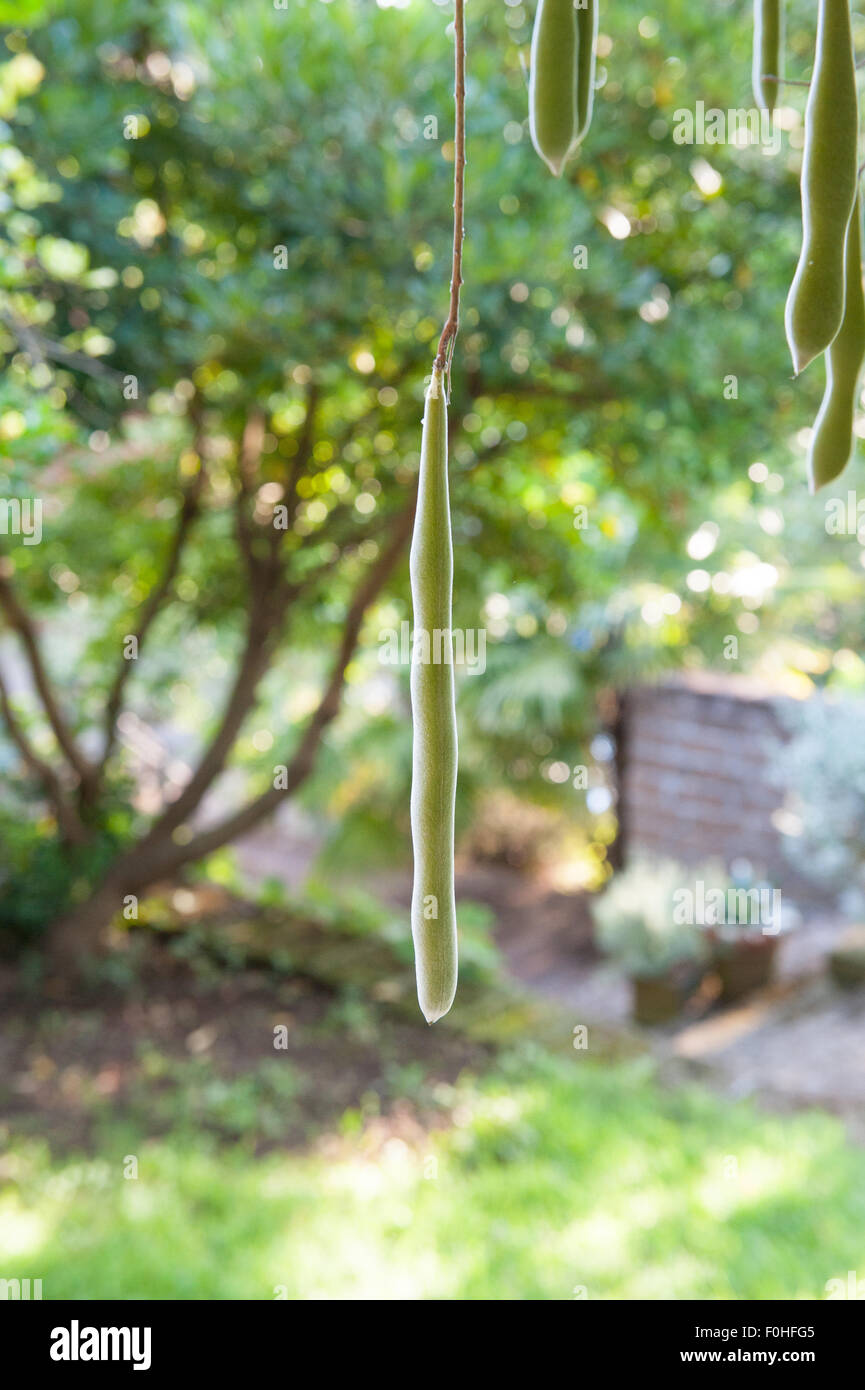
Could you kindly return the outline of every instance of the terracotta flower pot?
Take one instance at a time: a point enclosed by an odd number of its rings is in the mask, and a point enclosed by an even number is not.
[[[854,988],[865,985],[865,925],[850,926],[842,934],[829,956],[828,961],[830,974],[835,983],[845,988]]]
[[[713,952],[713,966],[721,981],[720,999],[724,1002],[736,1001],[767,986],[771,981],[779,936],[761,935],[750,937],[743,936],[738,942],[716,941]]]

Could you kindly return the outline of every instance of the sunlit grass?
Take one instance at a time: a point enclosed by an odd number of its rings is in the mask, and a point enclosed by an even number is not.
[[[408,1140],[389,1130],[386,1122],[334,1136],[313,1153],[254,1156],[247,1150],[186,1129],[154,1142],[106,1129],[96,1158],[52,1162],[45,1146],[21,1144],[4,1158],[2,1277],[42,1278],[45,1298],[538,1299],[607,1298],[687,1299],[823,1298],[827,1279],[865,1268],[865,1154],[845,1143],[840,1125],[819,1113],[781,1119],[698,1092],[664,1091],[642,1063],[606,1065],[520,1049],[484,1079],[464,1079],[451,1096],[451,1124],[433,1133],[416,1127]],[[130,1153],[138,1157],[138,1179],[124,1179],[123,1164]]]

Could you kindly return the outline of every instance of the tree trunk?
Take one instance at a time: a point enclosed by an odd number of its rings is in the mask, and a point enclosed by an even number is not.
[[[122,904],[123,889],[109,878],[99,886],[87,900],[59,918],[48,928],[44,956],[47,973],[65,980],[79,978],[86,958],[102,954],[107,946],[107,929]]]
[[[125,894],[139,894],[160,880],[173,877],[190,863],[199,860],[255,827],[306,781],[312,771],[323,735],[339,712],[346,670],[356,649],[365,613],[382,589],[400,557],[412,530],[417,492],[413,491],[407,506],[397,518],[391,538],[362,579],[347,610],[337,657],[321,699],[287,765],[286,786],[272,787],[182,845],[171,836],[181,810],[185,819],[197,810],[202,797],[223,768],[254,695],[258,680],[266,667],[267,629],[261,637],[262,647],[250,639],[223,722],[192,779],[176,803],[172,803],[143,839],[123,852],[87,901],[56,921],[48,930],[44,956],[50,973],[69,979],[81,974],[82,958],[102,952],[111,918],[119,911]]]

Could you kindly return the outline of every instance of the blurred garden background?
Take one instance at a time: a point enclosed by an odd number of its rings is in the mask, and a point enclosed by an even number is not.
[[[528,141],[525,68],[535,6],[515,0],[469,0],[465,286],[450,413],[456,628],[484,636],[484,659],[458,668],[460,985],[454,1010],[431,1030],[416,1009],[407,905],[410,893],[408,664],[382,659],[409,617],[407,561],[424,387],[448,301],[453,163],[451,4],[434,0],[296,0],[240,6],[194,0],[0,1],[0,473],[4,520],[0,546],[0,1279],[41,1279],[45,1299],[824,1299],[832,1279],[865,1278],[865,940],[865,779],[861,458],[826,495],[808,496],[804,453],[823,385],[820,367],[791,380],[782,309],[798,251],[803,90],[790,87],[776,116],[777,142],[678,143],[677,111],[751,108],[751,0],[601,4],[595,120],[578,159],[554,181]],[[676,920],[675,895],[696,885],[783,895],[777,931],[714,931]],[[788,4],[788,74],[807,79],[813,50],[813,5]]]

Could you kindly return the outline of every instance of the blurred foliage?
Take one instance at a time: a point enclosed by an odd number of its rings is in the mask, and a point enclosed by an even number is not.
[[[242,1139],[254,1131],[266,1142],[284,1134],[288,1112],[303,1087],[303,1080],[288,1061],[274,1058],[265,1060],[244,1075],[228,1079],[218,1075],[208,1057],[196,1057],[177,1061],[151,1048],[144,1051],[129,1101],[130,1111],[157,1132],[168,1130],[187,1134],[191,1138],[201,1130],[215,1131],[226,1139]]]
[[[788,792],[783,814],[784,845],[797,871],[807,876],[847,913],[860,916],[865,909],[865,750],[862,739],[863,713],[861,703],[839,698],[826,698],[780,706],[787,737],[777,748],[775,762],[778,784]]]
[[[122,810],[113,819],[115,824],[91,836],[86,845],[70,850],[58,841],[51,818],[29,819],[2,808],[0,812],[0,892],[0,950],[38,939],[46,923],[85,900],[100,882],[126,840],[117,825],[125,818]]]
[[[224,969],[237,970],[253,967],[281,973],[293,972],[349,995],[383,1000],[416,1017],[416,986],[409,911],[391,908],[366,891],[332,886],[312,876],[299,893],[287,893],[281,883],[267,882],[254,907],[247,903],[225,906],[213,916],[179,916],[170,901],[161,900],[155,913],[153,898],[148,905],[147,928],[167,933],[173,955],[193,967],[198,974],[216,980]],[[491,936],[493,913],[483,904],[463,899],[460,903],[460,982],[467,1019],[479,999],[490,1010],[492,996],[511,1000],[515,989],[501,980],[501,956]]]
[[[43,544],[9,544],[19,586],[50,625],[50,660],[81,730],[92,724],[133,612],[157,577],[194,453],[196,411],[203,417],[211,488],[173,595],[132,682],[134,710],[185,752],[212,728],[238,647],[246,595],[224,498],[245,418],[255,403],[267,414],[263,480],[278,483],[311,422],[316,440],[297,527],[285,540],[298,574],[331,552],[316,536],[335,509],[345,507],[341,543],[399,508],[417,466],[423,384],[445,309],[450,258],[452,93],[447,3],[295,0],[288,8],[125,0],[107,9],[64,0],[4,34],[0,182],[8,213],[0,236],[1,480],[6,493],[46,497]],[[788,88],[777,155],[752,145],[680,146],[673,139],[677,110],[750,104],[750,10],[729,0],[706,9],[675,0],[648,14],[641,0],[624,0],[603,16],[596,115],[583,153],[558,183],[529,148],[522,64],[530,40],[530,6],[473,0],[469,30],[469,153],[463,318],[454,371],[452,473],[456,567],[454,626],[488,635],[485,672],[459,675],[461,827],[468,826],[477,797],[501,786],[583,819],[601,860],[612,833],[610,811],[587,811],[585,791],[551,770],[587,766],[589,789],[606,784],[589,744],[606,716],[603,692],[671,667],[715,665],[782,678],[799,690],[865,678],[858,646],[865,581],[858,530],[828,534],[824,501],[806,496],[803,451],[821,391],[820,368],[791,383],[781,314],[798,242],[802,91]],[[363,649],[350,669],[347,705],[304,798],[337,828],[330,862],[371,865],[408,847],[408,669],[381,664],[382,635],[410,617],[405,570],[368,621]],[[370,542],[344,560],[299,609],[233,762],[260,788],[273,773],[254,731],[280,739],[302,717]],[[813,43],[812,6],[789,5],[788,72],[806,77]],[[588,268],[575,268],[574,248],[585,246]]]

